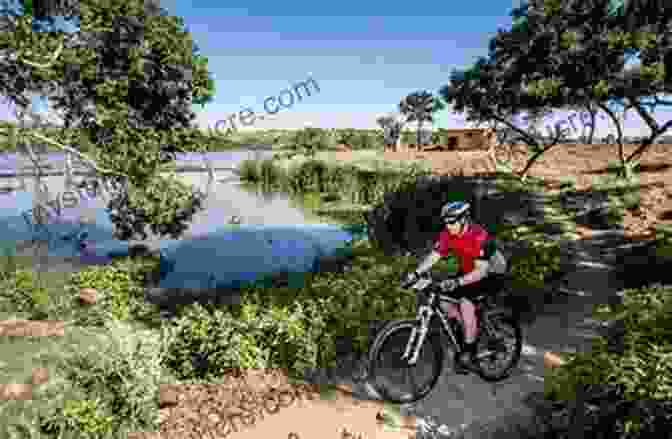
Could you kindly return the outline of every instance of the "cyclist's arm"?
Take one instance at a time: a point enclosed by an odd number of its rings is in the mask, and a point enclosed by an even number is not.
[[[480,259],[476,259],[474,262],[475,266],[474,270],[458,278],[459,285],[463,286],[478,282],[484,279],[489,274],[490,265],[488,261]]]
[[[486,240],[481,247],[479,256],[475,259],[474,263],[475,267],[472,271],[458,278],[458,283],[462,286],[472,284],[481,281],[489,274],[490,268],[490,259],[497,250],[495,241],[491,240]]]
[[[419,265],[415,272],[420,274],[424,273],[428,271],[440,260],[442,256],[435,249],[425,257]]]

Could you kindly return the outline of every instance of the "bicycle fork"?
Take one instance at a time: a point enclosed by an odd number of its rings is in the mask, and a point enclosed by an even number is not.
[[[417,361],[420,349],[423,345],[429,328],[429,323],[434,312],[432,308],[428,306],[420,306],[418,314],[420,323],[420,327],[414,326],[406,346],[405,352],[400,359],[405,360],[411,355],[411,350],[413,350],[412,356],[408,362],[409,365],[414,365]],[[419,335],[417,343],[414,342]],[[413,349],[412,346],[416,346]]]

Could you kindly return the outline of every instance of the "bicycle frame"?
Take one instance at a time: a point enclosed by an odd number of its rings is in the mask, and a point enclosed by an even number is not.
[[[419,306],[417,316],[420,326],[413,328],[404,353],[401,358],[407,360],[412,350],[412,355],[409,361],[409,365],[414,365],[416,364],[420,349],[423,345],[433,317],[437,314],[443,330],[449,337],[459,354],[461,348],[453,329],[449,324],[449,320],[444,314],[437,303],[437,297],[439,302],[448,302],[459,305],[461,301],[451,297],[434,291],[426,292],[421,289],[415,289],[421,294],[428,296],[427,303]],[[479,322],[480,330],[492,335],[493,329],[486,316],[482,313],[477,313],[480,314]],[[477,304],[477,310],[482,309]],[[417,343],[413,346],[418,336]],[[433,287],[433,285],[428,286]]]

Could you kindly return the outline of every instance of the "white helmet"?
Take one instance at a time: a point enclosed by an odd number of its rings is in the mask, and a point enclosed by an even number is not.
[[[447,224],[454,224],[459,223],[466,224],[470,218],[471,212],[471,207],[470,203],[461,201],[456,201],[452,202],[448,202],[442,207],[440,216],[442,221]]]

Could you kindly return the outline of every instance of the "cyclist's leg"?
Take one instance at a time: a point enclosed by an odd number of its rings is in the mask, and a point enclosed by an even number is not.
[[[461,322],[462,321],[462,317],[458,306],[452,303],[445,301],[440,302],[440,306],[445,315],[449,318],[454,318]]]
[[[469,344],[474,342],[478,334],[478,325],[476,315],[476,309],[474,303],[466,297],[462,297],[460,305],[460,313],[462,316],[463,327],[464,327],[465,342]]]
[[[474,303],[470,299],[479,294],[480,289],[478,285],[482,282],[476,282],[478,283],[463,286],[455,290],[451,295],[460,298],[459,312],[464,331],[465,342],[469,344],[475,340],[478,333],[478,325],[476,315],[476,308]]]

